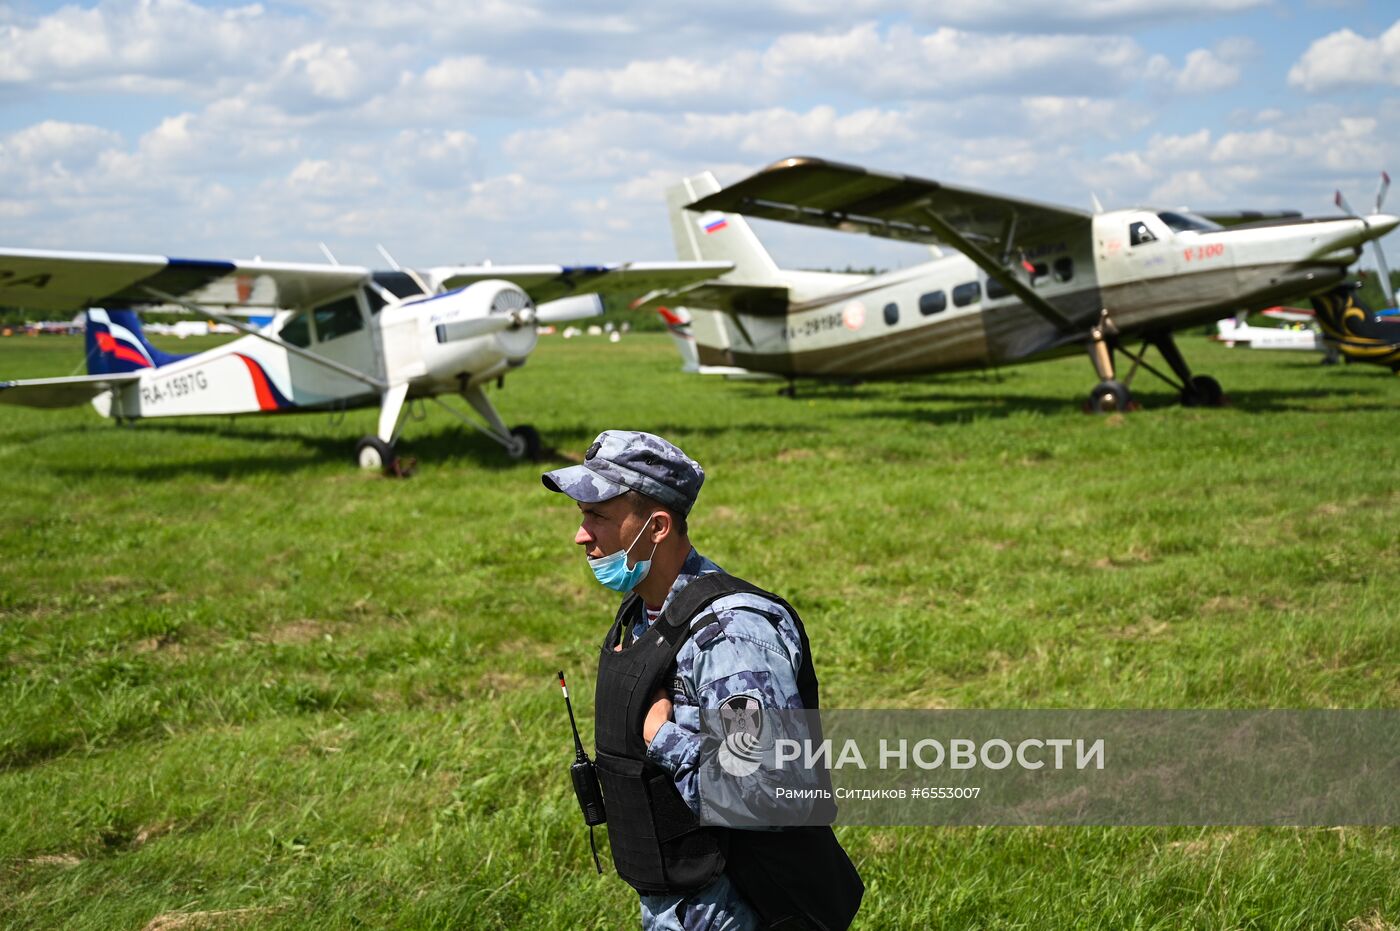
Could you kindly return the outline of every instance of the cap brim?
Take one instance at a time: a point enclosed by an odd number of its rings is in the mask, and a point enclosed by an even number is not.
[[[619,496],[630,490],[625,486],[608,480],[584,465],[576,465],[542,474],[543,486],[552,491],[562,493],[579,502],[588,504],[599,503]]]

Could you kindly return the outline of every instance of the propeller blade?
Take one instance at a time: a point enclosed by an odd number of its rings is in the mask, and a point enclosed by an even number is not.
[[[1388,309],[1397,307],[1396,296],[1392,283],[1389,270],[1384,255],[1383,248],[1379,239],[1370,242],[1374,250],[1374,255],[1380,280],[1381,289],[1386,299]]]
[[[1350,216],[1358,216],[1348,202],[1340,190],[1336,190],[1334,201],[1335,205]]]
[[[512,314],[493,314],[439,325],[435,328],[438,343],[444,343],[490,335],[510,329],[518,322]]]
[[[602,315],[604,311],[601,297],[595,293],[558,299],[542,304],[536,308],[535,319],[537,323],[546,325],[570,322]]]
[[[1380,213],[1382,209],[1384,200],[1388,192],[1390,185],[1390,178],[1387,172],[1382,171],[1381,176],[1381,182],[1376,195],[1374,213]]]

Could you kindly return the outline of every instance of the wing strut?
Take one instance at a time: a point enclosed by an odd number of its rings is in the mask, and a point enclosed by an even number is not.
[[[371,386],[382,393],[390,387],[387,383],[350,366],[331,360],[252,327],[236,318],[214,312],[208,308],[189,303],[153,287],[145,286],[143,290],[164,302],[179,306],[198,316],[210,318],[230,326],[246,334],[262,339],[305,359]]]
[[[930,208],[924,207],[923,212],[929,223],[939,236],[952,244],[989,275],[997,279],[1028,306],[1064,332],[1073,332],[1077,328],[1060,311],[1012,274],[994,258],[949,224]],[[1014,230],[1015,221],[1013,216],[1010,227]]]

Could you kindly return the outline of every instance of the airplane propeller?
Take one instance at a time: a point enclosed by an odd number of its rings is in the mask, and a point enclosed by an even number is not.
[[[1389,308],[1397,307],[1396,296],[1380,240],[1378,237],[1370,241],[1369,245],[1373,248],[1375,260],[1382,290]],[[1374,203],[1373,215],[1380,214],[1390,186],[1390,176],[1383,170]],[[1337,206],[1351,216],[1361,218],[1352,208],[1339,189],[1333,198]]]
[[[506,313],[495,313],[445,325],[451,340],[475,338],[538,324],[547,325],[570,322],[597,316],[603,313],[602,299],[597,293],[557,299],[537,306],[525,306]]]

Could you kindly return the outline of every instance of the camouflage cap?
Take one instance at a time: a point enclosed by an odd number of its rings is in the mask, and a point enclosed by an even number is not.
[[[601,433],[587,451],[584,464],[552,471],[541,475],[544,486],[552,491],[563,493],[581,503],[598,503],[618,496],[629,490],[635,490],[685,514],[689,512],[704,481],[703,468],[673,444],[655,435],[637,431],[608,430]]]

